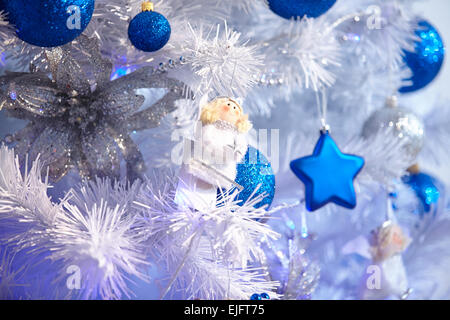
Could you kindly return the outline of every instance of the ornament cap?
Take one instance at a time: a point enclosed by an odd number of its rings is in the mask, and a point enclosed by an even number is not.
[[[325,119],[326,118],[321,118],[321,127],[320,131],[322,134],[326,134],[330,133],[330,127],[327,123]]]
[[[395,95],[391,95],[393,96],[388,97],[386,100],[385,104],[387,107],[394,108],[398,107],[398,97]]]
[[[327,124],[325,124],[321,127],[320,132],[322,134],[329,134],[330,132],[330,126]]]
[[[417,163],[413,165],[408,168],[407,171],[411,174],[418,174],[420,172],[420,168],[418,164]]]
[[[146,1],[142,3],[142,12],[149,11],[154,11],[154,6],[153,2],[147,1]]]

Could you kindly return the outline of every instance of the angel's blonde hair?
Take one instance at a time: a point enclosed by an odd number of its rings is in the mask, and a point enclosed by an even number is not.
[[[203,107],[201,112],[200,119],[203,125],[212,124],[220,119],[218,106],[226,102],[230,101],[236,104],[240,109],[242,114],[236,125],[238,131],[242,133],[246,133],[252,128],[252,124],[248,119],[248,114],[243,114],[243,110],[240,104],[234,100],[230,98],[226,97],[220,97],[213,100]]]

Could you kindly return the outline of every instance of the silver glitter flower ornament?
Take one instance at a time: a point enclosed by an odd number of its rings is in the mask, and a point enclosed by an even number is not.
[[[187,97],[189,91],[182,82],[169,78],[165,72],[146,67],[110,82],[112,63],[102,57],[96,40],[85,36],[81,36],[70,44],[44,51],[41,56],[46,63],[47,70],[35,70],[32,65],[30,73],[8,73],[0,79],[0,107],[7,110],[8,115],[29,121],[26,127],[18,132],[5,138],[5,142],[14,147],[23,162],[27,153],[32,161],[40,154],[40,158],[49,169],[49,176],[55,181],[59,180],[71,169],[76,167],[82,177],[90,178],[95,176],[116,178],[120,176],[120,162],[124,159],[127,169],[127,179],[132,180],[141,177],[146,168],[141,152],[128,133],[156,127],[164,116],[175,110],[175,101]],[[139,88],[163,88],[167,90],[166,95],[151,106],[143,110],[139,110],[145,100],[143,96],[136,93]],[[52,73],[50,79],[45,71]]]

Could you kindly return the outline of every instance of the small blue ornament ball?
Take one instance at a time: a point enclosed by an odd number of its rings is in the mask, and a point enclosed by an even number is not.
[[[425,173],[421,172],[417,172],[403,177],[402,181],[409,186],[415,193],[420,202],[420,206],[415,212],[422,218],[428,214],[436,215],[439,200],[443,197],[443,193],[444,189],[441,183],[435,178]]]
[[[164,16],[159,13],[152,11],[143,11],[133,18],[129,25],[128,34],[130,40],[137,49],[147,52],[153,52],[163,48],[170,39],[171,29],[169,22]]]
[[[439,73],[443,63],[445,55],[445,48],[441,37],[436,29],[431,24],[426,21],[420,21],[418,24],[418,28],[414,33],[421,39],[415,43],[415,52],[404,51],[404,61],[411,70],[412,74],[411,78],[404,80],[407,81],[412,81],[412,84],[408,86],[404,86],[399,89],[399,92],[404,93],[413,92],[421,89],[428,85]]]
[[[304,17],[305,15],[308,17],[315,18],[321,15],[327,11],[335,4],[336,0],[268,0],[269,7],[273,12],[282,17],[286,19],[290,19],[292,18],[296,19]]]
[[[270,296],[266,293],[260,293],[262,294],[254,293],[256,294],[252,294],[252,297],[251,295],[250,300],[270,300]]]
[[[254,207],[258,208],[264,205],[268,205],[267,208],[271,205],[275,194],[275,177],[270,163],[264,155],[260,151],[250,145],[243,160],[237,166],[237,172],[235,182],[243,186],[244,190],[238,194],[237,199],[242,201],[238,203],[242,205],[251,197],[254,192],[253,198],[254,197],[265,193],[265,198]],[[260,185],[258,190],[254,193],[258,185]]]
[[[264,299],[269,300],[270,298],[270,296],[266,293],[261,293],[261,298]]]
[[[87,27],[93,15],[96,0],[15,0],[11,1],[7,0],[3,0],[2,6],[7,14],[7,18],[10,23],[15,26],[17,35],[20,39],[30,44],[41,47],[54,47],[63,45],[72,41],[80,35]]]
[[[250,300],[262,300],[262,299],[261,295],[260,295],[256,293],[254,294],[250,297]]]

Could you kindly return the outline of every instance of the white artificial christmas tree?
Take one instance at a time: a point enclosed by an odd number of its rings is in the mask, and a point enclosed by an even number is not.
[[[141,10],[142,0],[96,0],[94,14],[84,33],[72,42],[56,48],[32,46],[19,38],[4,6],[0,15],[0,101],[3,142],[0,152],[0,297],[4,299],[250,299],[254,294],[275,299],[332,299],[389,298],[385,295],[366,296],[358,293],[368,268],[359,250],[342,250],[355,238],[364,237],[384,223],[391,208],[399,226],[411,236],[411,243],[400,256],[392,254],[408,283],[408,296],[395,298],[422,299],[449,299],[450,279],[447,271],[449,252],[449,207],[444,188],[449,185],[450,115],[446,100],[431,106],[413,105],[414,99],[406,99],[398,88],[414,85],[414,70],[407,67],[405,55],[416,50],[416,42],[428,40],[415,34],[420,19],[407,0],[338,0],[319,15],[285,19],[270,9],[276,1],[252,0],[157,0],[153,9],[165,17],[171,26],[170,40],[157,52],[143,52],[134,47],[128,37],[128,24]],[[248,114],[253,127],[247,134],[248,143],[267,157],[274,172],[275,187],[256,182],[252,190],[237,191],[234,185],[209,184],[208,203],[182,205],[175,198],[181,182],[186,182],[182,167],[185,140],[195,140],[204,98],[227,97]],[[312,213],[305,210],[305,187],[289,168],[289,162],[312,153],[321,129],[330,129],[342,152],[364,157],[364,166],[354,181],[357,204],[351,211],[331,203]],[[220,147],[229,138],[236,153],[228,179],[262,179],[261,163],[243,163],[247,171],[238,170],[245,158],[247,143],[237,143],[238,134],[220,136],[220,130],[207,141]],[[365,124],[373,113],[390,107],[412,111],[395,118],[386,117],[380,130],[368,130]],[[436,64],[443,55],[442,41],[433,37],[436,50],[429,54]],[[403,283],[390,291],[403,292]],[[435,178],[420,175],[432,171]]]

